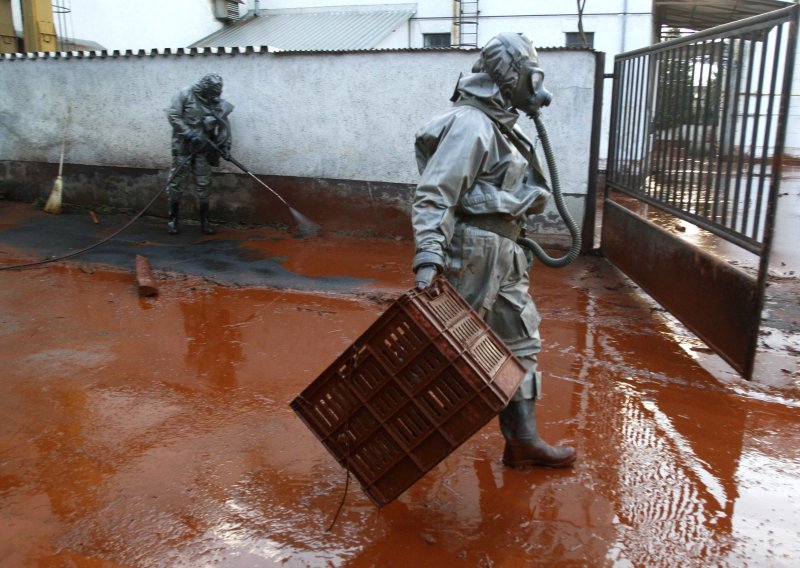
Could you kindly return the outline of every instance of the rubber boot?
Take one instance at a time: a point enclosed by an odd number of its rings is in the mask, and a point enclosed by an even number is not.
[[[179,233],[178,225],[179,207],[179,202],[169,202],[169,208],[167,228],[168,228],[168,234],[175,235]]]
[[[211,226],[209,222],[209,206],[208,202],[201,202],[199,206],[200,219],[201,227],[203,234],[210,235],[215,234],[215,230]]]
[[[566,467],[572,464],[576,458],[576,450],[570,446],[551,446],[540,438],[537,431],[535,412],[536,400],[511,401],[506,408],[502,410],[499,417],[501,431],[505,439],[506,443],[503,455],[503,464],[512,468],[525,468],[535,466],[541,466],[557,468]]]

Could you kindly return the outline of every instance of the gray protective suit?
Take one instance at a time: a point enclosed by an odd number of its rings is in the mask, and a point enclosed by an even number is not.
[[[549,106],[552,96],[543,86],[544,72],[539,66],[538,54],[527,36],[505,32],[491,39],[481,51],[481,57],[473,69],[474,73],[460,79],[453,97],[454,107],[428,123],[417,133],[416,154],[421,174],[411,212],[417,249],[413,263],[417,288],[429,286],[435,272],[442,272],[529,370],[516,393],[499,415],[500,428],[505,440],[502,463],[515,469],[534,466],[569,467],[575,460],[577,451],[571,446],[550,446],[537,432],[535,401],[541,392],[537,360],[542,345],[538,331],[540,317],[529,291],[530,259],[517,242],[528,215],[541,212],[550,194],[531,143],[515,125],[519,111],[535,117],[542,106]]]
[[[454,107],[432,120],[417,133],[416,154],[421,177],[417,187],[412,210],[412,219],[417,249],[412,268],[416,271],[421,265],[434,264],[522,361],[528,372],[513,400],[530,399],[537,395],[537,355],[542,347],[538,330],[540,317],[529,291],[529,261],[523,249],[515,241],[528,216],[542,211],[550,195],[538,161],[531,166],[500,128],[512,129],[519,139],[533,150],[530,142],[515,125],[518,115],[508,104],[499,87],[487,73],[478,72],[460,78],[456,90]]]
[[[186,185],[190,173],[194,174],[198,201],[203,204],[208,202],[208,191],[211,179],[211,167],[219,165],[219,156],[216,151],[203,142],[204,137],[209,139],[225,152],[229,152],[231,144],[231,129],[228,117],[234,108],[232,104],[219,98],[223,82],[216,74],[208,74],[194,85],[181,89],[173,98],[167,112],[167,117],[172,129],[172,150],[173,160],[171,181],[167,188],[169,201],[177,203]]]

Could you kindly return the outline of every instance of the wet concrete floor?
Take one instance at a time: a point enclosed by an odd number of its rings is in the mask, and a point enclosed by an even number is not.
[[[755,376],[762,382],[783,382],[787,375],[796,374],[800,360],[800,249],[798,245],[800,222],[800,166],[788,166],[781,177],[768,272],[755,372]],[[704,230],[695,225],[633,199],[612,192],[612,200],[620,202],[679,239],[714,255],[757,280],[760,267],[760,257]],[[714,354],[710,354],[676,319],[664,313],[665,320],[672,326],[674,336],[684,338],[681,342],[685,348],[696,353],[702,365],[716,375],[726,374],[735,375],[735,371]],[[599,233],[595,241],[599,247]],[[601,227],[601,216],[597,224]],[[602,210],[601,202],[597,211]]]
[[[302,240],[278,231],[220,229],[218,236],[202,239],[195,225],[173,240],[163,234],[163,222],[145,218],[117,239],[76,259],[29,270],[0,272],[0,565],[5,567],[342,566],[676,566],[794,566],[800,553],[800,502],[800,379],[796,369],[765,368],[768,376],[750,383],[707,370],[628,280],[599,257],[583,257],[565,269],[535,268],[532,287],[543,317],[545,392],[539,407],[540,430],[551,442],[567,441],[577,446],[580,458],[572,470],[511,471],[501,465],[502,438],[494,420],[394,502],[378,511],[352,483],[335,526],[327,530],[345,490],[345,473],[290,410],[288,403],[413,283],[407,268],[414,249],[410,242],[324,235]],[[84,247],[121,224],[123,218],[103,218],[94,226],[84,211],[49,217],[24,204],[0,202],[0,264],[7,265]],[[155,298],[138,297],[132,270],[136,252],[149,256],[161,291]]]

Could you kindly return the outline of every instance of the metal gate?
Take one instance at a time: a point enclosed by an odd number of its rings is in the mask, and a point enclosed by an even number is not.
[[[752,378],[777,207],[794,66],[799,6],[793,6],[617,56],[615,62],[608,163],[601,246],[603,254],[745,377]],[[758,256],[758,276],[751,276],[708,251],[647,220],[647,210],[667,213]]]

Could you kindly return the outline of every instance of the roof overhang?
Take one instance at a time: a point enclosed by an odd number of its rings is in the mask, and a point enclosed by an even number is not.
[[[769,0],[654,0],[654,22],[657,29],[668,27],[698,31],[787,7],[795,3],[791,1]]]

